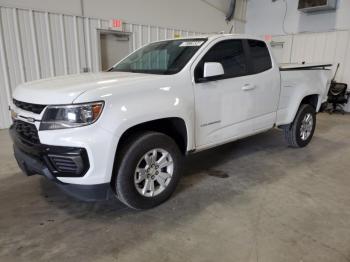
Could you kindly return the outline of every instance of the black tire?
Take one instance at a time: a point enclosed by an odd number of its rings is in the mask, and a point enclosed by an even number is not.
[[[295,118],[293,122],[289,125],[284,126],[283,128],[285,139],[288,145],[288,146],[296,148],[304,147],[309,144],[313,136],[315,130],[316,124],[316,113],[314,107],[308,104],[302,104],[299,108]],[[307,139],[303,140],[301,137],[301,128],[302,122],[304,118],[307,114],[311,115],[313,119],[313,125],[310,134]]]
[[[121,161],[119,161],[119,166],[114,184],[116,193],[119,200],[131,208],[141,210],[151,208],[161,204],[168,199],[175,190],[181,176],[182,155],[177,145],[172,138],[164,134],[155,132],[145,132],[132,137],[131,141],[124,146],[120,153],[122,157]],[[170,154],[173,161],[173,173],[169,183],[161,193],[155,196],[144,196],[139,193],[134,182],[135,169],[144,155],[155,148],[159,148],[165,150]]]

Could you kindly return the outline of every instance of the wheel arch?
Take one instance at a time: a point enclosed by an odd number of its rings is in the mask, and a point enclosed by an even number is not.
[[[319,96],[321,95],[317,94],[310,94],[312,95],[308,95],[304,97],[301,101],[299,106],[300,108],[300,105],[305,104],[309,104],[314,107],[315,110],[318,111],[320,103],[319,103],[320,101]]]
[[[127,138],[137,133],[151,131],[163,133],[171,137],[176,143],[179,147],[182,153],[185,153],[187,150],[188,140],[189,140],[187,127],[185,122],[182,118],[176,117],[170,117],[168,118],[164,118],[152,120],[137,124],[128,128],[128,129],[124,131],[119,140],[117,147],[117,151],[124,145]]]
[[[306,94],[303,94],[291,100],[290,104],[284,109],[278,111],[277,114],[277,121],[276,126],[280,127],[291,124],[294,120],[299,109],[301,105],[306,104],[310,104],[315,110],[317,112],[319,111],[321,104],[321,95],[317,93],[311,93]]]
[[[164,118],[152,120],[141,123],[135,125],[130,127],[122,133],[119,140],[117,145],[113,167],[111,183],[112,181],[112,184],[115,179],[118,169],[118,164],[121,159],[120,153],[129,140],[128,139],[142,132],[150,132],[148,131],[159,132],[165,134],[172,138],[179,147],[182,154],[186,154],[189,140],[189,133],[184,119],[177,117],[167,117],[169,118]]]

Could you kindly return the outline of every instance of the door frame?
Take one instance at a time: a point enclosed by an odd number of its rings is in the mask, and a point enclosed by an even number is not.
[[[129,42],[130,52],[132,52],[133,34],[130,32],[119,31],[107,29],[97,29],[97,43],[98,61],[98,67],[99,71],[102,71],[102,67],[101,44],[101,35],[104,34],[111,34],[121,36],[128,36],[129,38]]]

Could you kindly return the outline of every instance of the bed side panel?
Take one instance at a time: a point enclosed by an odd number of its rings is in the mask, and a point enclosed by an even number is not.
[[[279,104],[277,114],[277,119],[276,124],[277,126],[291,123],[293,121],[297,111],[303,98],[309,95],[317,95],[319,96],[317,108],[316,110],[319,111],[320,105],[327,100],[327,95],[330,83],[330,70],[292,70],[290,71],[281,71],[281,91]]]

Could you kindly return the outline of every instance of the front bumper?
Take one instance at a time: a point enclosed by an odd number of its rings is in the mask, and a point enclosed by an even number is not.
[[[41,175],[54,182],[64,191],[68,194],[81,200],[88,201],[106,200],[113,197],[113,192],[110,186],[110,183],[106,183],[89,185],[63,183],[56,177],[79,177],[83,176],[89,168],[89,162],[86,153],[83,148],[77,148],[58,146],[52,146],[41,144],[32,144],[28,143],[19,137],[14,127],[10,127],[10,134],[14,144],[14,154],[19,166],[26,175],[29,176],[37,174]],[[52,155],[56,158],[64,159],[68,157],[75,159],[79,158],[82,160],[77,162],[81,164],[80,171],[78,172],[67,173],[57,169],[57,165],[52,162]]]

